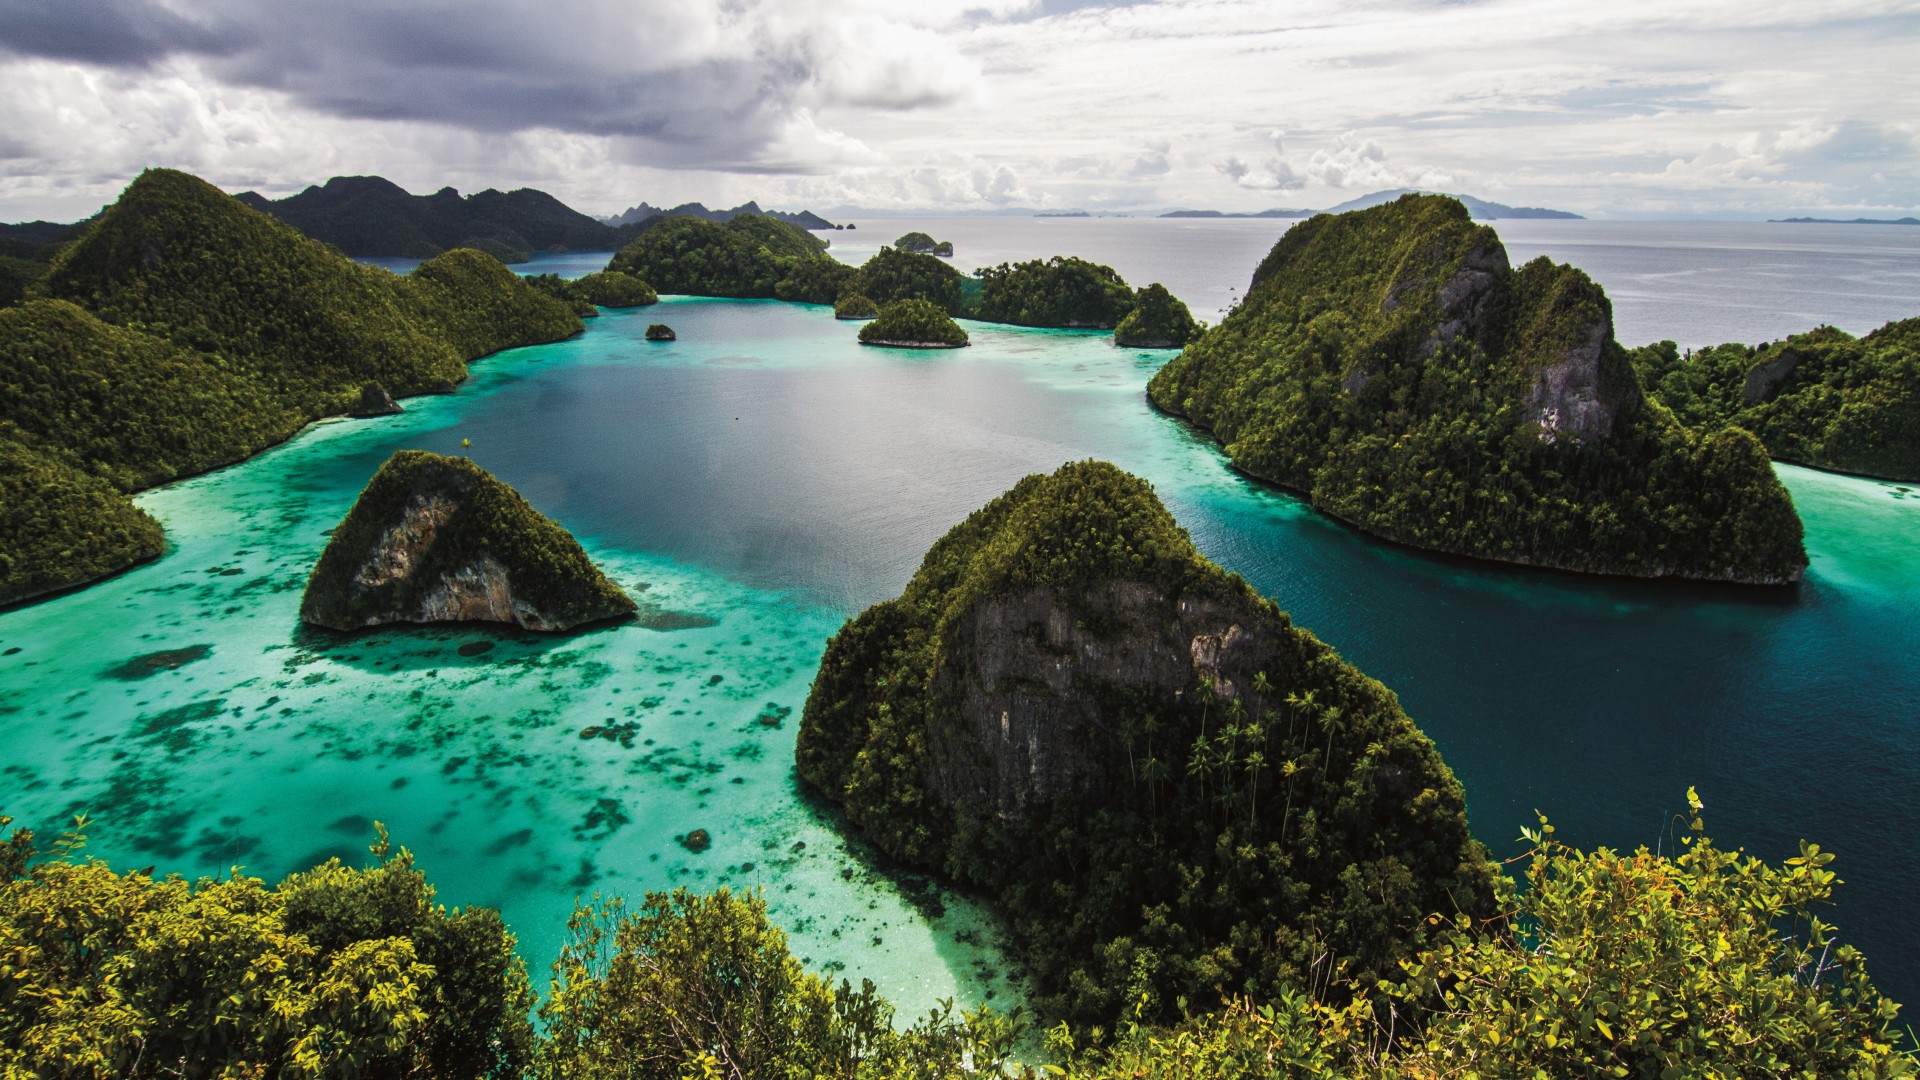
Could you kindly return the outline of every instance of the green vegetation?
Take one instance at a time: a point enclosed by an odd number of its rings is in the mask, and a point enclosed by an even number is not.
[[[845,287],[846,291],[863,295],[882,305],[900,300],[922,300],[932,303],[950,315],[964,315],[962,275],[948,264],[933,256],[906,252],[884,246],[854,273]]]
[[[109,483],[61,461],[0,436],[0,606],[91,581],[159,555],[163,548],[162,527]]]
[[[862,344],[889,346],[959,348],[970,343],[968,334],[939,307],[925,300],[910,299],[887,303],[879,309],[877,317],[860,328],[858,339]]]
[[[877,317],[879,309],[874,301],[862,294],[853,293],[843,296],[834,303],[835,318],[847,320],[862,320]]]
[[[911,253],[932,255],[939,257],[952,257],[954,249],[950,241],[936,242],[929,234],[919,231],[913,231],[899,237],[892,246],[898,250]]]
[[[308,236],[336,246],[349,255],[427,258],[455,248],[474,248],[510,263],[526,261],[536,251],[614,250],[632,236],[631,230],[613,228],[566,206],[545,192],[523,188],[507,193],[491,190],[464,197],[447,187],[432,195],[417,196],[380,177],[333,177],[323,186],[314,186],[287,198],[272,201],[249,192],[238,197],[247,205],[285,221]]]
[[[1492,915],[1495,872],[1468,831],[1462,790],[1437,753],[1384,687],[1360,673],[1245,584],[1201,556],[1144,482],[1100,461],[1028,477],[935,543],[901,597],[866,610],[830,641],[803,717],[796,756],[800,777],[843,806],[851,822],[890,855],[989,890],[999,899],[1034,978],[1043,1012],[1087,1026],[1130,1014],[1158,1021],[1224,993],[1261,996],[1387,976],[1426,939],[1426,915]],[[1007,775],[1048,777],[1046,784],[989,799],[976,795]],[[988,747],[1037,745],[1030,762]],[[1217,642],[1218,661],[1200,661],[1203,641]],[[1097,668],[1097,656],[1126,657],[1115,670]],[[1057,684],[1036,681],[1034,670],[1058,671]],[[1037,670],[1007,658],[1031,652]],[[1042,626],[1074,626],[1066,639]]]
[[[826,243],[798,227],[758,215],[742,214],[723,224],[687,217],[659,219],[613,257],[606,269],[630,273],[663,293],[736,298],[769,298],[831,304],[853,270],[826,254]]]
[[[1832,470],[1896,480],[1920,481],[1920,318],[1889,323],[1859,340],[1831,326],[1755,348],[1729,343],[1683,356],[1671,341],[1633,350],[1633,364],[1649,393],[1686,425],[1708,428],[1739,427],[1755,434],[1775,459]]]
[[[1306,493],[1316,507],[1374,534],[1427,548],[1493,559],[1592,572],[1776,583],[1798,580],[1807,562],[1797,517],[1760,444],[1743,430],[1691,431],[1645,400],[1626,354],[1612,339],[1610,306],[1598,286],[1576,270],[1540,259],[1512,272],[1496,235],[1448,197],[1414,195],[1373,209],[1313,218],[1290,229],[1258,268],[1243,303],[1152,378],[1147,391],[1154,405],[1211,431],[1236,465],[1258,477]]]
[[[1188,307],[1160,284],[1154,283],[1134,293],[1132,309],[1115,326],[1115,345],[1138,348],[1180,348],[1197,338],[1205,327],[1193,320]]]
[[[466,376],[466,362],[503,348],[555,340],[579,331],[580,323],[564,305],[530,288],[498,262],[474,251],[453,251],[430,260],[406,278],[358,264],[184,173],[149,169],[74,242],[63,247],[34,291],[42,296],[0,312],[0,435],[49,476],[80,473],[127,492],[240,460],[289,437],[312,420],[353,410],[368,383],[403,395],[450,387]],[[16,600],[95,577],[156,553],[149,518],[89,486],[83,499],[76,479],[34,489],[5,510],[11,529],[0,555],[0,596]],[[73,514],[52,510],[57,492]]]
[[[470,610],[440,610],[459,601],[446,599],[444,582],[491,564],[503,573],[512,598],[513,617],[531,629],[558,629],[632,613],[636,604],[596,568],[570,533],[532,508],[516,491],[470,461],[421,451],[398,451],[384,463],[331,536],[309,580],[300,610],[303,620],[343,631],[382,622],[419,621],[429,611],[439,619],[483,617]],[[388,543],[409,544],[400,558],[384,557]],[[385,568],[397,563],[404,572],[362,573],[368,567]]]
[[[408,1075],[453,1080],[728,1077],[926,1078],[1046,1074],[1092,1080],[1246,1080],[1340,1076],[1392,1080],[1446,1076],[1916,1076],[1913,1048],[1852,950],[1819,917],[1837,883],[1828,854],[1809,844],[1779,867],[1713,847],[1696,817],[1677,854],[1578,852],[1556,841],[1549,825],[1529,834],[1528,887],[1498,919],[1477,927],[1440,920],[1435,941],[1389,980],[1315,998],[1294,987],[1254,1000],[1232,991],[1193,1000],[1197,1013],[1170,1029],[1131,1015],[1108,1034],[1080,1039],[1064,1024],[1045,1036],[1053,1063],[1038,1070],[1009,1062],[1023,1021],[981,1010],[956,1016],[947,1002],[902,1031],[872,986],[833,985],[799,967],[757,894],[649,894],[639,913],[600,899],[575,911],[537,1034],[528,1020],[533,997],[512,936],[491,909],[446,910],[405,848],[393,853],[381,829],[374,865],[353,869],[336,860],[279,882],[125,874],[80,855],[85,836],[68,832],[42,850],[23,828],[0,843],[0,1076],[85,1080],[270,1076],[340,1078]]]
[[[552,273],[527,277],[527,283],[542,292],[575,305],[584,305],[588,308],[603,307],[616,309],[648,306],[658,302],[657,293],[648,283],[628,273],[620,271],[602,271],[569,280]]]
[[[1894,1026],[1898,1009],[1872,986],[1858,950],[1833,944],[1832,927],[1819,919],[1836,883],[1829,854],[1809,843],[1781,866],[1713,847],[1696,815],[1676,854],[1580,852],[1555,840],[1550,824],[1528,832],[1527,885],[1511,913],[1483,928],[1461,926],[1405,966],[1404,973],[1334,1009],[1292,993],[1258,1005],[1243,999],[1174,1033],[1131,1025],[1113,1045],[1077,1054],[1063,1031],[1049,1040],[1071,1074],[1088,1080],[1352,1076],[1393,1080],[1447,1076],[1516,1077],[1904,1077],[1918,1074],[1911,1037]]]
[[[368,869],[351,869],[334,860],[269,887],[239,874],[194,882],[142,872],[119,874],[99,860],[74,858],[85,837],[68,833],[42,853],[24,828],[0,847],[0,1019],[0,1073],[9,1077],[136,1078],[427,1076],[500,1079],[524,1074],[535,1043],[528,1017],[533,998],[511,934],[492,909],[451,910],[433,903],[434,892],[405,849],[390,854],[383,835],[372,851],[384,861]]]
[[[839,987],[804,971],[788,950],[783,932],[768,923],[764,901],[756,894],[736,896],[724,888],[712,894],[649,894],[641,911],[629,915],[618,900],[577,911],[571,925],[573,939],[554,966],[554,993],[540,1011],[547,1030],[534,1075],[541,1080],[596,1080],[611,1076],[676,1080],[683,1077],[953,1078],[1001,1075],[1020,1031],[1019,1023],[983,1010],[954,1017],[950,1000],[903,1031],[893,1028],[893,1008],[867,981],[857,992],[844,980]]]
[[[975,270],[983,288],[974,312],[981,320],[1039,327],[1112,329],[1133,308],[1133,292],[1112,268],[1071,257],[1055,257]]]

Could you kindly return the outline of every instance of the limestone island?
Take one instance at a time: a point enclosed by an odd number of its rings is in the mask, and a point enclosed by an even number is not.
[[[887,347],[921,349],[963,348],[971,343],[968,334],[941,308],[926,300],[911,299],[892,302],[881,307],[876,317],[860,329],[858,339],[861,344]]]
[[[1199,336],[1202,328],[1193,318],[1188,307],[1159,283],[1154,283],[1134,293],[1132,309],[1117,324],[1114,331],[1114,344],[1121,347],[1149,349],[1181,348]]]
[[[310,578],[300,607],[303,621],[343,632],[384,624],[474,621],[509,623],[528,630],[559,631],[635,613],[636,603],[599,571],[567,530],[537,512],[512,488],[468,460],[419,451],[398,451],[380,468],[328,542]]]
[[[911,253],[932,255],[938,257],[952,257],[954,253],[953,244],[949,241],[935,241],[929,234],[919,231],[913,231],[899,237],[893,245],[896,249]]]
[[[834,303],[835,318],[841,320],[869,320],[875,318],[880,311],[873,300],[862,294],[853,293],[842,297]]]
[[[1147,392],[1152,404],[1211,433],[1243,472],[1306,495],[1315,507],[1366,532],[1418,547],[1492,560],[1604,574],[1778,584],[1800,581],[1808,563],[1800,521],[1759,440],[1741,428],[1689,429],[1647,398],[1626,351],[1614,339],[1610,304],[1600,287],[1579,270],[1541,258],[1513,270],[1497,235],[1448,196],[1408,195],[1372,209],[1316,216],[1288,230],[1256,270],[1240,306],[1152,377]]]
[[[1774,460],[1899,482],[1920,482],[1920,317],[1887,324],[1859,339],[1831,325],[1752,348],[1735,342],[1684,354],[1670,340],[1633,351],[1633,362],[1650,393],[1683,423],[1709,428],[1738,427],[1759,437]]]
[[[645,332],[645,339],[649,341],[664,342],[670,342],[678,340],[674,330],[668,325],[655,323],[648,326]]]
[[[1026,478],[935,542],[900,598],[869,607],[829,641],[797,735],[797,772],[889,856],[960,879],[997,897],[1036,983],[1041,1014],[1103,1024],[1134,1005],[1129,974],[1153,965],[1156,1011],[1173,1016],[1176,997],[1204,1000],[1220,985],[1258,996],[1305,984],[1320,963],[1358,978],[1391,974],[1423,937],[1430,912],[1492,914],[1495,870],[1469,831],[1462,786],[1387,688],[1357,670],[1241,580],[1203,557],[1142,479],[1091,460]]]

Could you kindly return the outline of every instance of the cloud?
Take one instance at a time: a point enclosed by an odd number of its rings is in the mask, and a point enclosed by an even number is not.
[[[907,111],[966,99],[981,81],[978,68],[935,30],[963,19],[998,17],[1031,6],[1016,0],[828,3],[824,0],[742,0],[727,4],[691,4],[675,0],[553,0],[537,6],[509,0],[399,4],[381,0],[184,0],[165,8],[151,0],[12,0],[25,6],[0,22],[0,47],[19,57],[79,62],[111,70],[151,70],[170,61],[188,61],[214,82],[284,94],[290,103],[326,116],[361,120],[426,122],[489,135],[548,130],[634,141],[655,148],[655,161],[671,166],[759,170],[844,164],[849,140],[825,129],[818,110],[839,106]]]

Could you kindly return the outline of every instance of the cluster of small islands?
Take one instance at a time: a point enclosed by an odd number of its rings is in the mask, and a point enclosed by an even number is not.
[[[948,1076],[1045,1072],[1078,1076],[1912,1076],[1915,1049],[1852,947],[1831,947],[1818,913],[1835,882],[1817,845],[1777,866],[1714,847],[1697,815],[1673,850],[1624,854],[1567,848],[1543,819],[1517,882],[1471,834],[1462,786],[1393,694],[1199,551],[1143,479],[1091,460],[1022,480],[936,541],[901,595],[852,618],[827,644],[794,746],[797,776],[882,854],[991,897],[1031,978],[1043,1046],[1021,1041],[1025,1017],[941,1009],[907,1025],[877,993],[803,970],[755,895],[677,893],[584,908],[540,1004],[496,912],[445,909],[403,849],[361,869],[332,862],[272,885],[119,872],[19,829],[0,852],[0,1066],[10,1076]],[[1855,337],[1826,326],[1776,342],[1695,350],[1616,342],[1606,294],[1580,270],[1541,258],[1514,268],[1496,233],[1457,199],[1421,194],[1301,220],[1278,239],[1235,308],[1207,327],[1161,284],[1133,287],[1111,268],[1066,255],[958,272],[949,244],[912,232],[856,267],[831,256],[817,216],[636,210],[598,223],[537,192],[412,196],[380,180],[341,179],[282,201],[230,195],[185,173],[150,169],[92,221],[0,227],[0,603],[21,603],[79,587],[161,554],[162,528],[129,499],[139,490],[247,459],[326,416],[385,416],[410,395],[451,392],[481,356],[576,335],[602,309],[647,307],[666,294],[827,304],[873,347],[954,348],[970,341],[962,321],[1110,332],[1116,347],[1171,350],[1144,390],[1153,407],[1211,437],[1235,468],[1375,537],[1449,554],[1585,573],[1792,589],[1808,567],[1799,517],[1771,461],[1920,482],[1920,318]],[[636,606],[561,526],[468,460],[405,450],[381,466],[319,556],[300,608],[304,622],[342,634],[377,625],[480,620],[557,633],[630,617]],[[601,272],[519,277],[501,261],[563,249],[616,251]],[[352,261],[371,246],[426,259],[405,276]]]

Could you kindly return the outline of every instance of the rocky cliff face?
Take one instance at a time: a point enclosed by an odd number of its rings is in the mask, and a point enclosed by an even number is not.
[[[592,565],[570,533],[532,509],[511,488],[466,460],[404,450],[386,462],[336,531],[316,567],[302,603],[304,621],[342,631],[382,624],[475,621],[510,623],[529,630],[556,631],[633,613],[635,604]]]

